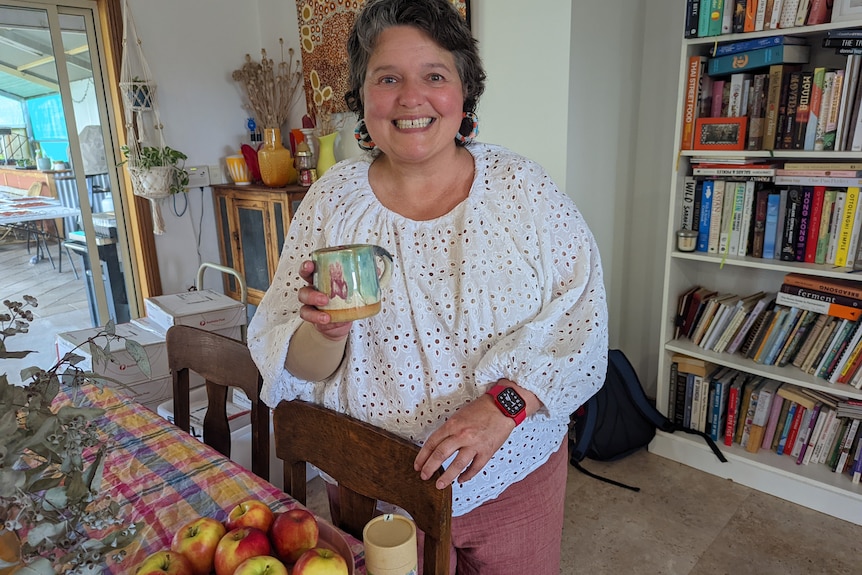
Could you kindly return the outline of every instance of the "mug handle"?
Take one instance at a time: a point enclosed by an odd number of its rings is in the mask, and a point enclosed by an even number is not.
[[[391,276],[393,257],[388,251],[377,245],[373,246],[375,258],[383,260],[384,266],[383,272],[378,277],[379,284],[381,288],[387,286]]]

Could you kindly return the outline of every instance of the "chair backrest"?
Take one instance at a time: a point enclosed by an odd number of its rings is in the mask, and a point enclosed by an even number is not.
[[[175,424],[186,432],[190,432],[190,371],[204,377],[206,384],[208,405],[203,424],[203,441],[226,456],[230,456],[231,432],[227,415],[227,404],[228,388],[232,386],[243,390],[251,402],[252,450],[252,472],[269,481],[270,441],[269,408],[259,399],[262,379],[247,347],[244,343],[219,334],[188,326],[171,326],[166,335],[168,359],[173,379],[174,411]]]
[[[363,527],[374,516],[377,499],[396,505],[409,513],[418,527],[425,535],[424,544],[423,571],[425,575],[448,575],[451,534],[452,500],[451,486],[439,491],[434,484],[443,470],[438,470],[432,478],[424,482],[412,466],[420,447],[387,431],[324,407],[298,400],[281,402],[273,411],[276,453],[284,462],[285,490],[301,503],[306,503],[306,462],[313,464],[338,482],[341,512],[336,525],[361,540]]]

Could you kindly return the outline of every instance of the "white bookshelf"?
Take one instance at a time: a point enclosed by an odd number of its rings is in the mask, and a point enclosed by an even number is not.
[[[798,386],[824,391],[834,395],[862,400],[862,391],[845,384],[831,384],[793,367],[763,366],[737,354],[715,353],[700,348],[686,338],[674,339],[674,323],[679,295],[695,284],[715,290],[745,295],[760,290],[777,292],[786,273],[797,272],[862,282],[862,273],[850,273],[848,268],[690,252],[681,252],[676,249],[675,231],[679,227],[683,178],[691,174],[689,162],[690,157],[713,157],[717,160],[730,157],[773,158],[800,161],[822,160],[837,161],[861,161],[860,152],[823,152],[786,150],[730,152],[692,150],[681,152],[669,161],[673,172],[663,285],[662,321],[657,383],[657,405],[663,412],[667,413],[671,359],[674,353],[681,353],[752,374],[761,375]],[[823,464],[796,465],[795,459],[762,449],[753,454],[736,445],[729,447],[719,442],[719,447],[728,459],[727,463],[720,462],[701,438],[684,433],[658,433],[649,447],[651,452],[706,472],[862,526],[862,484],[853,484],[847,475],[833,473]],[[821,39],[829,29],[862,28],[862,20],[785,29],[684,40],[680,57],[680,75],[678,88],[675,151],[680,148],[688,57],[695,55],[706,55],[715,44],[776,35],[807,36],[811,47],[811,60],[803,69],[811,69],[815,66],[844,67],[844,57],[834,54],[834,50],[821,48]]]

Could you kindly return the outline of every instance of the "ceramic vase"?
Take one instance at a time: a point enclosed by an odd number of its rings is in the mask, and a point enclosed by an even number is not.
[[[337,136],[337,132],[318,137],[318,148],[317,174],[319,178],[331,167],[336,163],[334,152],[334,144]]]
[[[251,182],[250,171],[244,157],[241,155],[233,155],[226,158],[226,164],[230,175],[236,185],[249,185]]]
[[[290,151],[283,146],[281,139],[281,133],[279,128],[264,128],[264,145],[258,152],[258,160],[261,177],[265,185],[271,187],[282,187],[290,183],[296,183],[296,171],[293,165],[293,161]]]

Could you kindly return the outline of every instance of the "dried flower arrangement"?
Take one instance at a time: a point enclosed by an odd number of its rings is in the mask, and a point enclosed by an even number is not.
[[[124,548],[135,538],[142,525],[129,522],[122,517],[119,506],[100,484],[107,454],[108,441],[92,422],[103,410],[66,404],[55,411],[51,404],[61,390],[61,382],[72,395],[76,387],[87,381],[103,386],[105,379],[95,373],[76,367],[84,358],[75,353],[77,347],[47,370],[31,367],[21,371],[22,385],[10,384],[5,373],[0,373],[0,535],[5,545],[18,545],[17,554],[0,557],[0,570],[19,569],[21,573],[49,575],[95,573],[108,561],[122,561],[125,556]],[[35,298],[25,295],[24,302],[4,300],[5,311],[0,312],[0,359],[26,357],[31,351],[11,351],[6,348],[6,340],[14,335],[28,332],[33,316],[31,309],[39,305]],[[92,337],[80,345],[88,347],[94,364],[111,360],[110,344],[121,338],[115,334],[113,323],[109,322],[99,333],[109,342],[102,348]],[[145,350],[135,342],[126,339],[126,347],[144,373],[150,372]]]
[[[232,73],[233,80],[243,85],[247,99],[247,106],[263,128],[279,128],[288,120],[290,112],[297,99],[298,90],[302,77],[301,67],[299,59],[294,60],[294,48],[288,48],[288,61],[284,60],[284,41],[280,37],[281,59],[277,66],[271,58],[267,58],[266,50],[262,49],[260,63],[253,61],[250,55],[246,53],[244,66]]]

